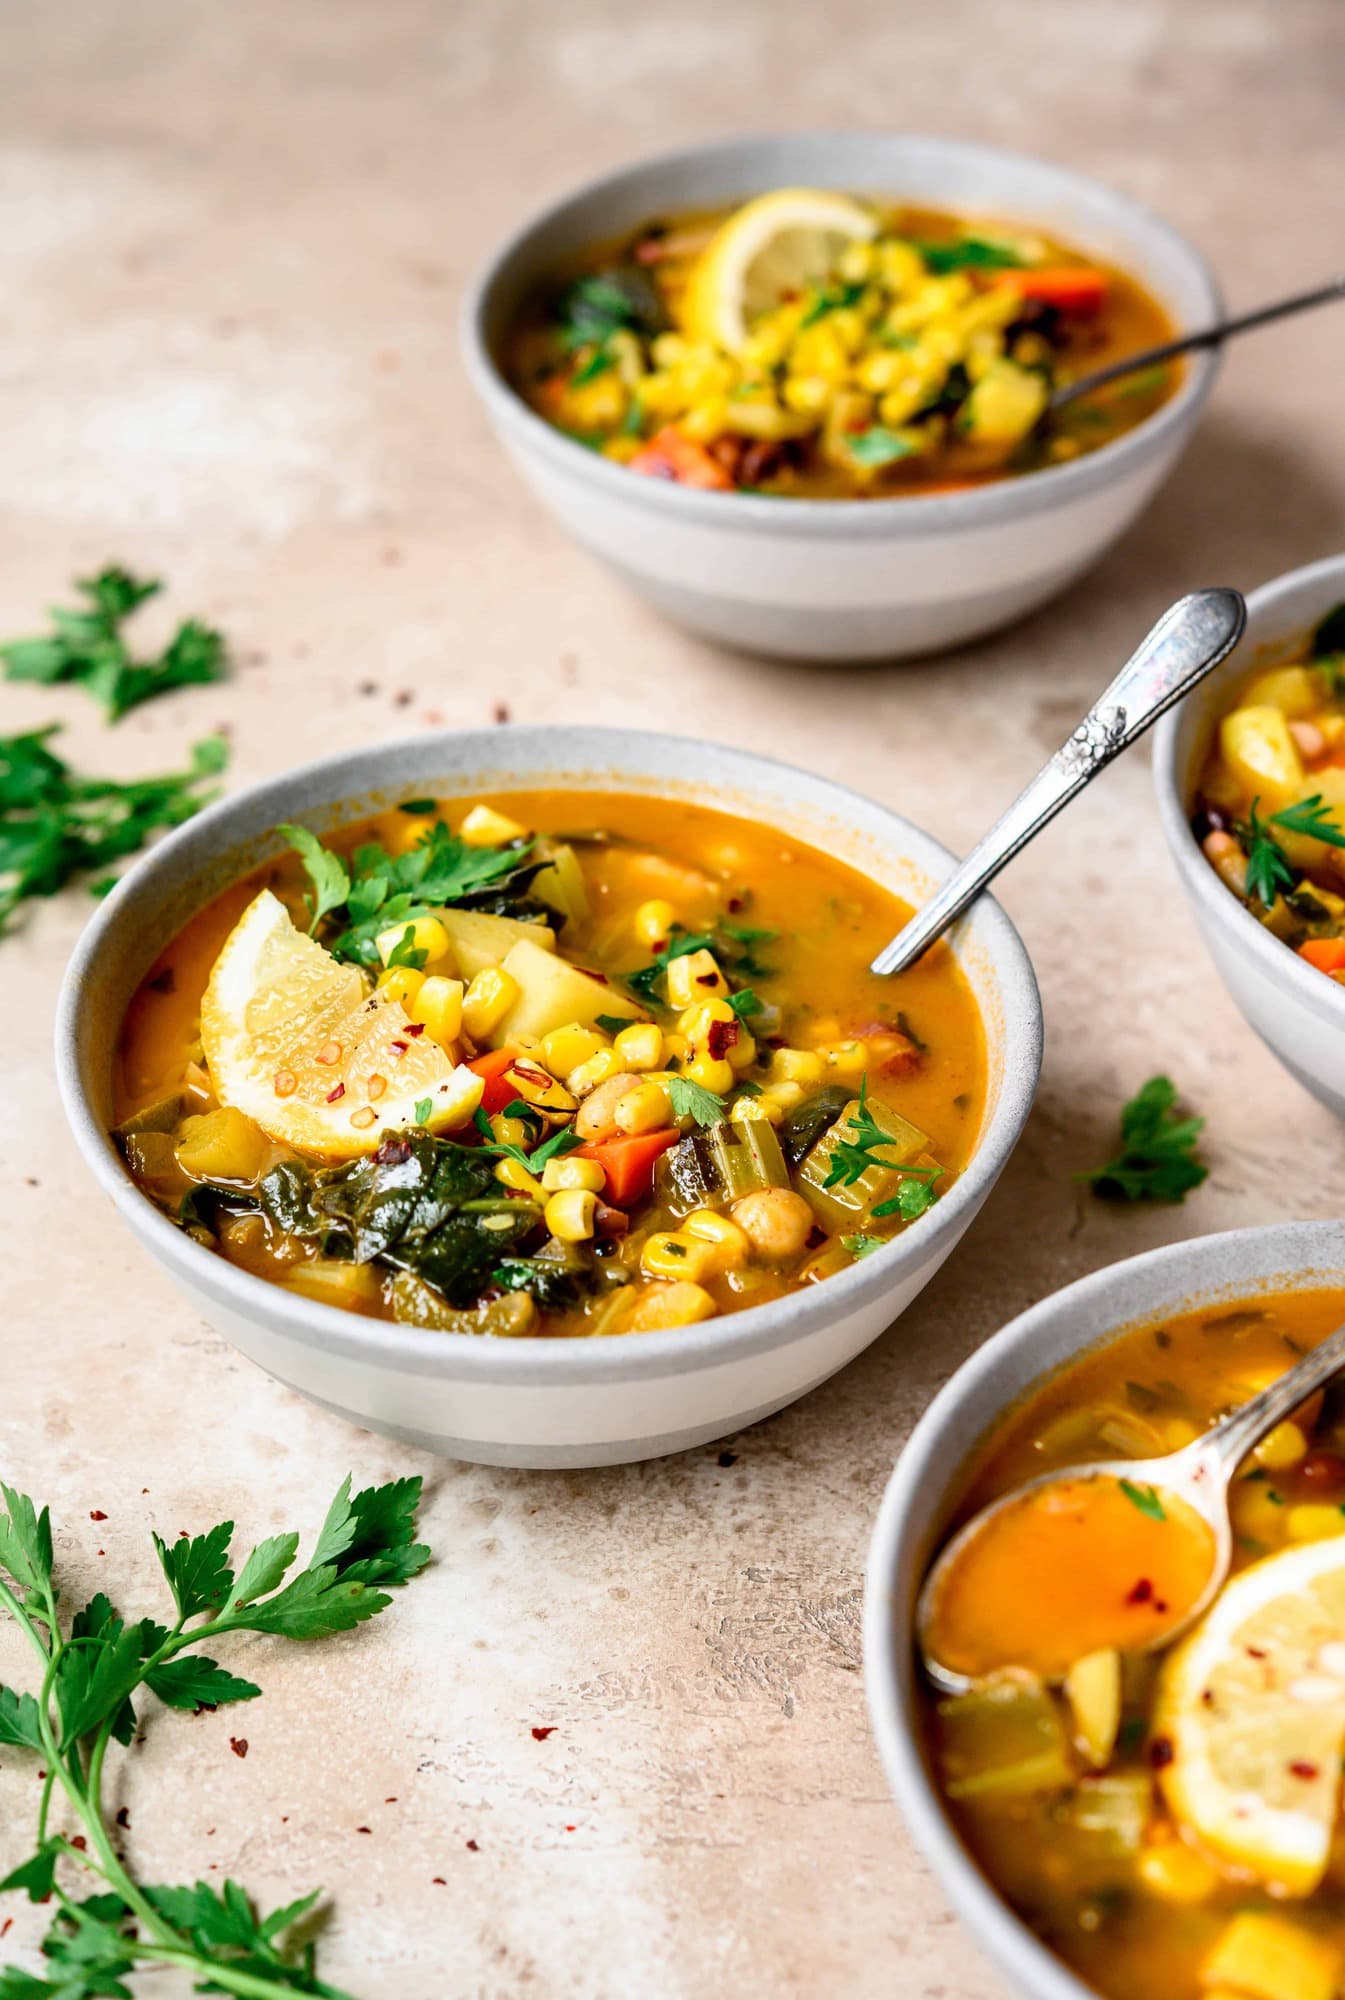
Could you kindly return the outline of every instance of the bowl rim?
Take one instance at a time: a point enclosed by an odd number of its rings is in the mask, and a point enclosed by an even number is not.
[[[162,1214],[131,1180],[92,1101],[84,1074],[78,1023],[103,949],[183,852],[214,840],[225,851],[241,820],[265,812],[272,826],[292,816],[280,802],[302,786],[310,796],[297,817],[306,820],[363,794],[351,771],[409,756],[429,775],[443,755],[480,753],[487,770],[509,763],[509,747],[531,740],[555,752],[550,771],[557,778],[609,750],[613,767],[638,781],[657,745],[685,751],[688,783],[707,747],[704,739],[586,725],[507,725],[471,730],[443,730],[336,753],[260,780],[204,809],[141,856],[88,923],[68,962],[57,1004],[55,1030],[57,1082],[63,1107],[85,1162],[140,1242],[186,1287],[239,1316],[341,1357],[468,1382],[581,1386],[687,1373],[782,1347],[881,1299],[909,1269],[937,1264],[965,1229],[1011,1155],[1033,1106],[1044,1037],[1040,999],[1031,959],[1010,919],[988,895],[971,917],[1002,994],[1002,1086],[964,1172],[916,1230],[815,1287],[686,1328],[656,1330],[603,1341],[535,1336],[494,1340],[435,1332],[365,1317],[293,1293],[227,1263],[195,1241]],[[894,836],[892,847],[941,869],[955,865],[951,853],[911,821],[849,787],[757,752],[713,745],[765,790],[802,778],[843,812],[860,806]],[[655,768],[653,789],[682,781]],[[542,766],[524,774],[543,783]]]
[[[1123,1292],[1132,1276],[1171,1273],[1172,1311],[1192,1295],[1195,1281],[1181,1282],[1182,1270],[1206,1264],[1212,1274],[1237,1245],[1264,1245],[1275,1253],[1279,1269],[1263,1283],[1283,1283],[1298,1273],[1332,1266],[1345,1272],[1345,1222],[1324,1219],[1283,1221],[1217,1232],[1159,1246],[1104,1266],[1048,1294],[1002,1325],[955,1370],[922,1414],[901,1453],[884,1491],[867,1556],[862,1627],[864,1677],[871,1727],[890,1788],[916,1843],[967,1927],[996,1970],[1032,2000],[1099,2000],[1096,1989],[1086,1984],[1045,1945],[993,1885],[964,1846],[927,1769],[902,1685],[901,1663],[910,1639],[905,1630],[898,1641],[891,1590],[911,1535],[907,1522],[913,1500],[933,1487],[945,1501],[990,1425],[968,1443],[955,1439],[958,1416],[985,1379],[992,1379],[1005,1358],[1032,1347],[1063,1317]],[[1130,1325],[1148,1321],[1119,1307],[1107,1332],[1076,1351],[1075,1360],[1107,1344]],[[1049,1380],[1067,1361],[1026,1375],[1006,1409]]]
[[[1187,893],[1198,909],[1227,932],[1228,940],[1321,1020],[1345,1029],[1345,989],[1313,968],[1275,936],[1225,887],[1205,860],[1190,826],[1182,772],[1178,770],[1180,733],[1184,715],[1196,712],[1187,706],[1199,698],[1197,692],[1159,719],[1154,736],[1152,768],[1160,818],[1167,844]],[[1276,643],[1276,634],[1253,629],[1263,622],[1272,623],[1282,599],[1332,581],[1337,595],[1345,598],[1345,556],[1343,552],[1280,574],[1247,594],[1247,630],[1228,662],[1213,676],[1213,688],[1223,688],[1251,669],[1246,650],[1262,642]],[[1296,634],[1286,631],[1282,643],[1289,645]]]
[[[931,156],[1046,171],[1067,187],[1104,200],[1133,234],[1159,240],[1204,292],[1211,323],[1223,315],[1221,287],[1204,255],[1162,216],[1096,178],[1037,155],[915,131],[808,129],[800,131],[754,133],[646,155],[575,185],[525,218],[475,273],[458,314],[459,345],[468,375],[489,412],[523,450],[538,453],[558,472],[577,476],[612,499],[718,529],[771,530],[811,536],[885,536],[903,529],[916,536],[974,528],[1072,503],[1124,476],[1194,422],[1213,386],[1223,357],[1219,348],[1191,354],[1179,390],[1130,432],[1072,461],[962,492],[869,499],[809,499],[696,490],[671,482],[643,479],[576,442],[535,413],[504,376],[487,339],[486,324],[501,278],[517,254],[547,233],[573,209],[606,194],[617,194],[634,177],[669,173],[718,157],[733,161],[776,146],[897,140]]]

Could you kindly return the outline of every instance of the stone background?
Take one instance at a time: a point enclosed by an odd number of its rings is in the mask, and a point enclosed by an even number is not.
[[[1250,303],[1342,267],[1345,46],[1339,0],[828,2],[446,0],[235,0],[223,7],[11,0],[0,45],[0,235],[7,281],[0,363],[0,631],[26,630],[72,577],[113,556],[171,581],[165,617],[201,611],[226,627],[241,662],[232,681],[140,710],[109,738],[78,693],[0,689],[6,731],[62,717],[75,761],[124,773],[175,766],[192,737],[227,721],[239,785],[309,756],[431,724],[480,724],[504,700],[516,718],[666,724],[807,763],[891,802],[961,849],[1039,764],[1169,598],[1206,581],[1249,586],[1343,544],[1342,318],[1323,313],[1238,347],[1187,459],[1145,519],[1069,599],[990,643],[921,666],[839,673],[731,659],[660,624],[561,538],[495,449],[455,359],[454,316],[463,280],[501,234],[547,197],[639,151],[750,128],[901,124],[1024,147],[1090,170],[1161,209],[1214,259],[1233,302]],[[48,1037],[59,973],[88,907],[72,890],[5,942],[0,1224],[8,1303],[0,1426],[4,1474],[52,1501],[72,1588],[108,1585],[145,1610],[158,1602],[148,1536],[235,1515],[245,1535],[316,1523],[338,1478],[422,1470],[437,1567],[368,1632],[311,1651],[246,1641],[236,1662],[268,1691],[249,1711],[157,1721],[125,1782],[133,1858],[146,1878],[232,1871],[277,1902],[322,1882],[335,1898],[324,1969],[366,2000],[831,1995],[978,2000],[1000,1991],[910,1849],[869,1743],[857,1625],[865,1542],[894,1453],[933,1389],[996,1325],[1049,1290],[1112,1259],[1195,1232],[1343,1210],[1340,1128],[1284,1077],[1232,1010],[1199,948],[1165,856],[1142,752],[1111,773],[1011,872],[1003,896],[1036,959],[1049,1027],[1038,1109],[987,1213],[900,1326],[820,1393],[718,1451],[611,1472],[549,1477],[438,1464],[348,1429],[274,1386],[195,1321],[93,1193],[54,1103]],[[1117,1213],[1082,1198],[1071,1176],[1101,1156],[1123,1096],[1161,1067],[1209,1117],[1210,1181],[1181,1210]],[[30,1765],[0,1756],[0,1867],[19,1859],[36,1788]],[[8,1950],[37,1934],[16,1902]]]

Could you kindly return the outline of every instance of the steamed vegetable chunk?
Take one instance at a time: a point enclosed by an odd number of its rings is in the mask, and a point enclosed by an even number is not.
[[[505,341],[504,365],[517,390],[549,423],[635,473],[713,493],[743,491],[812,498],[888,497],[980,484],[1070,460],[1126,433],[1166,401],[1181,380],[1178,367],[1150,369],[1043,421],[1052,388],[1171,336],[1167,315],[1135,280],[1029,227],[968,221],[939,212],[807,188],[763,194],[730,211],[652,220],[625,238],[577,257],[527,302]]]
[[[1340,1804],[1345,1736],[1345,1397],[1338,1384],[1312,1397],[1247,1456],[1232,1482],[1233,1574],[1210,1607],[1175,1643],[1165,1643],[1163,1621],[1197,1600],[1209,1563],[1182,1579],[1189,1526],[1178,1500],[1145,1482],[1143,1459],[1174,1451],[1263,1388],[1345,1320],[1342,1291],[1307,1289],[1202,1308],[1130,1328],[1056,1373],[996,1423],[960,1486],[952,1526],[1037,1475],[1124,1455],[1137,1459],[1134,1475],[1066,1551],[1075,1490],[1100,1484],[1078,1476],[1035,1489],[1060,1518],[1030,1520],[1030,1495],[1000,1511],[1010,1526],[935,1615],[945,1623],[937,1657],[973,1676],[968,1693],[924,1702],[932,1765],[960,1834],[994,1886],[1044,1941],[1104,2000],[1339,2000],[1345,1968],[1345,1827]],[[984,1636],[993,1668],[948,1650],[945,1631]],[[1083,1627],[1133,1619],[1135,1635],[1108,1646]]]
[[[898,983],[873,979],[867,962],[904,917],[894,900],[831,859],[764,827],[680,802],[563,791],[444,805],[421,799],[323,842],[303,828],[281,828],[291,849],[205,908],[164,951],[129,1008],[119,1050],[117,1139],[140,1187],[199,1241],[237,1265],[307,1297],[437,1332],[496,1336],[609,1335],[677,1327],[779,1297],[868,1255],[918,1221],[963,1167],[977,1134],[985,1079],[979,1019],[949,953],[939,952]]]
[[[1192,829],[1214,871],[1254,916],[1313,968],[1345,984],[1345,605],[1321,619],[1314,633],[1288,653],[1283,664],[1251,674],[1219,722],[1201,774],[1192,815]]]

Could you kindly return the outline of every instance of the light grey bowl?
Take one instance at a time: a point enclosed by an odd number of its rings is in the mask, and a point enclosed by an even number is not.
[[[1162,823],[1183,887],[1216,968],[1246,1020],[1299,1083],[1337,1114],[1345,1117],[1345,989],[1307,964],[1268,931],[1222,883],[1203,855],[1189,825],[1189,805],[1211,735],[1236,683],[1262,658],[1272,658],[1310,632],[1328,610],[1345,599],[1345,554],[1282,575],[1247,596],[1247,628],[1238,649],[1185,702],[1162,718],[1155,731],[1153,766]]]
[[[268,1371],[346,1418],[456,1458],[521,1466],[587,1466],[655,1457],[736,1431],[805,1393],[849,1361],[914,1299],[967,1229],[1014,1147],[1032,1104],[1041,1058],[1041,1011],[1030,961],[1008,918],[985,898],[952,940],[982,1013],[989,1054],[988,1102],[971,1164],[929,1215],[890,1246],[834,1278],[779,1301],[692,1327],[602,1340],[472,1338],[383,1323],[306,1300],[233,1267],[177,1229],[133,1185],[107,1132],[113,1047],[127,1000],[162,945],[217,890],[284,846],[272,829],[294,819],[322,831],[409,794],[459,795],[533,786],[602,787],[699,800],[765,823],[829,851],[914,903],[949,870],[948,852],[905,820],[839,785],[749,753],[673,736],[576,727],[438,733],[327,759],[257,785],[199,815],[140,860],[92,920],[68,967],[57,1016],[57,1070],[62,1099],[85,1158],[128,1225],[203,1316]]]
[[[661,610],[705,637],[766,654],[829,661],[888,658],[936,651],[988,632],[1045,602],[1096,561],[1136,516],[1181,454],[1216,375],[1217,357],[1195,356],[1176,395],[1137,429],[1093,454],[1031,475],[969,492],[875,501],[816,501],[696,491],[638,475],[585,449],[537,416],[506,382],[497,361],[501,339],[522,298],[567,256],[669,211],[720,206],[772,188],[806,184],[1026,222],[1112,261],[1148,285],[1181,328],[1208,324],[1222,311],[1219,288],[1199,253],[1148,211],[1086,176],[1037,159],[983,146],[898,132],[852,132],[741,138],[649,159],[593,181],[532,219],[492,259],[465,301],[460,330],[466,366],[499,437],[533,487],[569,532]]]
[[[1188,1308],[1213,1305],[1264,1292],[1345,1284],[1345,1223],[1302,1221],[1234,1231],[1162,1248],[1113,1265],[1055,1293],[1005,1326],[956,1372],[918,1423],[887,1486],[871,1545],[866,1578],[863,1636],[864,1667],[871,1719],[888,1781],[913,1834],[953,1904],[997,1970],[1027,2000],[1088,2000],[1092,1993],[1003,1902],[964,1849],[934,1784],[923,1752],[913,1631],[914,1607],[920,1581],[957,1505],[967,1466],[1003,1415],[1059,1369],[1128,1328]]]

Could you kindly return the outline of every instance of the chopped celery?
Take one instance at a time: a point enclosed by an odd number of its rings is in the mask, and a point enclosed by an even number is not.
[[[537,1320],[537,1307],[527,1292],[515,1291],[470,1309],[458,1310],[449,1305],[435,1289],[410,1272],[401,1272],[392,1280],[391,1295],[395,1320],[429,1330],[501,1337],[517,1337],[531,1332]]]
[[[1063,1788],[1073,1783],[1075,1776],[1059,1708],[1042,1682],[1034,1676],[1014,1672],[999,1675],[967,1693],[938,1703],[939,1751],[946,1791],[951,1799],[993,1798]]]
[[[1153,1811],[1153,1788],[1147,1773],[1135,1771],[1113,1775],[1091,1777],[1082,1781],[1054,1808],[1056,1819],[1067,1826],[1074,1837],[1073,1850],[1078,1860],[1089,1859],[1107,1861],[1138,1854]]]
[[[857,1098],[851,1098],[838,1118],[810,1150],[796,1173],[800,1189],[825,1227],[834,1232],[855,1230],[870,1221],[874,1207],[893,1198],[902,1180],[901,1167],[913,1165],[928,1153],[929,1135],[889,1107],[870,1098],[864,1107]],[[885,1136],[881,1156],[846,1184],[839,1178],[826,1185],[845,1149],[854,1150],[854,1138],[860,1128],[853,1123],[865,1110]]]
[[[763,1120],[721,1121],[713,1126],[686,1136],[677,1146],[662,1156],[657,1169],[658,1194],[676,1216],[685,1215],[698,1207],[719,1205],[766,1187],[789,1187],[788,1171],[774,1129]]]
[[[186,1093],[176,1091],[134,1113],[114,1128],[114,1137],[122,1142],[130,1136],[148,1133],[171,1133],[175,1131],[187,1105]]]
[[[1202,1986],[1207,1990],[1227,1988],[1252,2000],[1333,2000],[1341,1968],[1341,1953],[1333,1942],[1289,1918],[1257,1910],[1235,1914],[1201,1969]]]

